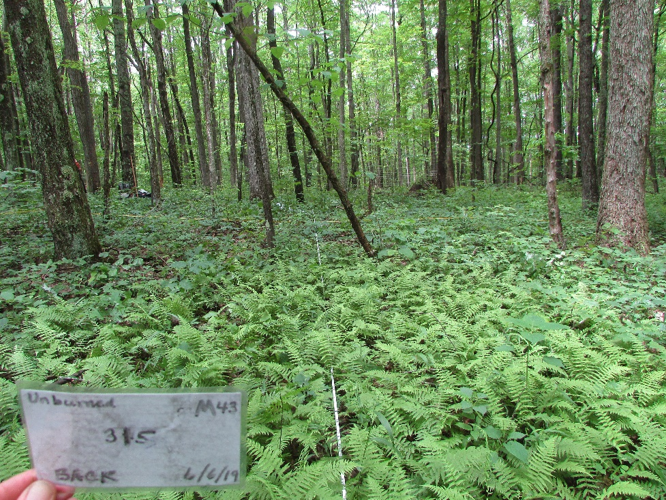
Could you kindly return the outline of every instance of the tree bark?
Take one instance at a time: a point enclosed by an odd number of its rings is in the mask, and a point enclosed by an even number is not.
[[[594,57],[592,51],[592,0],[580,0],[579,25],[579,64],[580,68],[579,81],[579,137],[582,184],[582,209],[586,210],[596,205],[599,201],[598,185],[596,167],[593,122],[593,98],[592,94],[594,63]]]
[[[512,14],[510,0],[505,0],[507,23],[507,33],[508,39],[511,71],[512,73],[513,99],[513,108],[516,131],[516,139],[514,143],[514,152],[512,169],[516,170],[516,184],[523,184],[525,177],[525,169],[523,151],[522,126],[521,106],[517,65],[517,59],[516,50],[513,33]]]
[[[122,0],[113,0],[112,5],[116,69],[118,82],[118,97],[120,105],[121,123],[121,145],[120,150],[122,177],[123,182],[134,183],[133,167],[135,163],[133,120],[133,109],[131,96],[130,79],[127,54],[125,27],[125,20],[123,14]]]
[[[187,3],[183,3],[182,7],[183,19],[184,42],[190,83],[190,91],[191,101],[194,118],[195,130],[197,143],[198,163],[202,185],[207,188],[210,188],[210,178],[207,166],[207,159],[203,131],[199,92],[198,88],[193,56],[192,43],[190,32],[190,12]]]
[[[403,161],[402,156],[401,126],[402,122],[401,99],[401,90],[398,60],[397,30],[396,25],[396,0],[391,0],[391,24],[392,36],[393,58],[396,114],[394,124],[394,129],[396,138],[397,160],[396,172],[398,181],[398,186],[402,184],[403,171],[402,166]]]
[[[480,0],[470,0],[471,16],[471,49],[468,63],[468,67],[470,83],[470,115],[471,137],[471,181],[484,181],[485,177],[482,149],[483,143],[483,139],[481,105],[481,71],[479,58],[481,35],[481,13]]]
[[[339,77],[340,93],[338,104],[338,142],[339,164],[340,179],[344,187],[347,185],[348,174],[346,153],[345,132],[345,115],[346,103],[345,99],[346,83],[346,65],[344,62],[346,43],[345,37],[348,35],[348,26],[346,26],[347,18],[345,13],[346,9],[346,0],[339,0],[340,31],[339,58],[342,63],[340,67]]]
[[[57,70],[51,37],[42,0],[4,0],[4,8],[31,131],[32,141],[41,174],[42,191],[48,225],[53,237],[56,259],[73,259],[88,255],[96,255],[102,250],[96,234],[81,175],[75,164],[73,145],[63,101],[60,75]]]
[[[11,71],[8,54],[6,51],[3,37],[0,33],[0,136],[2,140],[4,155],[4,169],[12,171],[16,170],[22,167],[22,161],[20,153],[20,138],[18,124],[18,116],[13,85],[9,79]]]
[[[235,21],[227,25],[234,37],[245,53],[259,71],[264,79],[270,87],[275,96],[288,108],[294,119],[298,122],[326,173],[329,180],[338,195],[349,220],[360,244],[369,257],[373,257],[375,253],[365,235],[345,190],[337,178],[330,158],[322,148],[314,133],[313,129],[305,117],[292,101],[282,90],[276,82],[274,77],[258,56],[252,43],[244,33],[242,26],[238,26]],[[224,8],[218,3],[211,4],[220,17],[224,18],[225,10],[230,13],[234,8],[233,0],[225,0]]]
[[[167,85],[167,74],[162,43],[162,37],[161,30],[155,25],[155,21],[159,19],[159,15],[157,5],[152,3],[152,0],[145,0],[145,5],[147,9],[147,18],[153,44],[153,52],[155,55],[155,59],[157,71],[158,93],[160,107],[163,119],[163,124],[165,132],[172,183],[175,188],[182,184],[182,176],[171,112],[169,104]]]
[[[238,158],[236,142],[237,141],[236,130],[236,110],[235,75],[236,55],[237,45],[233,42],[227,50],[227,58],[226,56],[228,74],[229,98],[229,133],[230,151],[229,155],[230,167],[230,181],[232,186],[236,185],[238,190],[238,196],[239,202],[242,197],[242,186],[240,181],[241,177],[238,170]]]
[[[421,38],[423,54],[424,79],[423,90],[429,124],[429,138],[430,166],[429,170],[433,173],[432,177],[437,184],[437,172],[438,165],[437,158],[437,146],[435,133],[435,129],[432,122],[434,111],[434,105],[432,89],[432,77],[430,63],[431,59],[428,42],[424,0],[420,0],[419,4],[421,27]]]
[[[350,167],[351,183],[354,188],[358,185],[359,165],[359,154],[358,135],[356,119],[356,105],[354,96],[353,83],[352,60],[352,49],[350,23],[350,9],[346,8],[346,20],[345,27],[347,31],[345,38],[346,48],[346,55],[347,91],[348,120],[350,135]]]
[[[655,160],[651,145],[651,128],[654,123],[655,107],[655,94],[656,72],[656,60],[660,36],[660,26],[662,17],[666,9],[666,3],[662,3],[657,14],[654,28],[652,62],[652,78],[650,91],[651,95],[650,99],[651,103],[650,108],[650,127],[648,141],[647,140],[648,147],[649,175],[654,193],[659,193],[659,186]]]
[[[601,47],[602,56],[599,83],[598,110],[598,138],[597,143],[598,147],[596,164],[601,169],[605,163],[606,137],[607,109],[608,109],[608,80],[609,58],[610,30],[610,7],[609,0],[602,0],[603,22],[602,49]]]
[[[303,182],[299,160],[294,127],[292,117],[288,110],[283,108],[285,123],[287,144],[294,181],[294,190],[295,196],[298,202],[304,202]],[[269,46],[273,49],[277,49],[274,8],[267,8],[267,31],[269,39]],[[287,92],[287,84],[284,75],[280,59],[272,52],[271,56],[273,68],[277,73],[277,78],[282,81],[284,91]]]
[[[539,37],[541,62],[541,75],[544,104],[545,137],[544,146],[544,159],[546,166],[546,187],[548,203],[549,228],[551,236],[560,249],[565,245],[557,196],[557,156],[558,144],[556,138],[557,127],[556,122],[556,73],[552,46],[556,28],[549,0],[540,0],[540,13],[539,17],[540,33]]]
[[[652,70],[653,0],[612,0],[611,5],[611,25],[610,62],[608,97],[608,132],[600,203],[597,224],[597,236],[603,244],[611,246],[619,245],[633,248],[641,254],[649,253],[649,238],[645,199],[645,172],[649,134]]]
[[[211,51],[210,35],[211,25],[209,24],[202,29],[201,37],[202,73],[204,113],[206,123],[207,149],[210,181],[212,186],[218,185],[221,181],[221,160],[219,144],[219,130],[215,108],[215,78],[213,70],[213,55]]]
[[[64,58],[68,63],[66,69],[71,85],[74,111],[83,148],[84,156],[84,166],[87,174],[88,188],[94,194],[100,187],[100,176],[96,148],[93,113],[87,77],[80,63],[78,48],[75,36],[76,32],[72,28],[69,21],[68,10],[64,0],[54,0],[58,20],[63,37],[64,49]]]
[[[438,0],[438,28],[436,37],[437,45],[438,81],[438,125],[439,135],[437,157],[437,169],[436,184],[442,193],[446,194],[447,188],[454,188],[454,171],[451,144],[451,92],[447,25],[447,0]]]
[[[555,129],[557,147],[554,151],[558,180],[564,179],[563,159],[562,148],[563,142],[561,138],[563,130],[562,105],[562,73],[561,64],[562,60],[561,51],[562,22],[563,18],[559,0],[549,0],[550,6],[550,13],[552,29],[550,39],[550,44],[552,67],[553,97],[553,121]]]

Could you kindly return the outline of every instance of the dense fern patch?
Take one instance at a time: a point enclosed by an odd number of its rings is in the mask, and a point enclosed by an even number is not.
[[[261,223],[257,206],[207,198],[193,204],[187,194],[173,193],[160,211],[139,200],[114,204],[110,222],[97,221],[107,250],[101,261],[53,262],[48,260],[41,212],[19,212],[35,203],[32,193],[19,190],[2,209],[1,331],[0,362],[0,478],[28,467],[28,457],[15,399],[15,379],[52,380],[82,371],[80,384],[95,387],[202,387],[235,384],[249,394],[247,446],[249,469],[245,489],[201,493],[199,498],[341,498],[340,473],[345,474],[348,498],[508,498],[663,498],[666,493],[666,357],[663,340],[665,251],[656,232],[654,252],[647,258],[592,246],[594,217],[580,214],[576,197],[563,193],[563,218],[570,248],[562,253],[549,243],[544,197],[538,192],[490,188],[473,192],[462,188],[446,199],[433,192],[418,198],[398,194],[377,196],[377,210],[363,221],[381,257],[372,261],[362,256],[334,200],[326,195],[302,207],[282,199],[276,204],[277,250],[260,249]],[[342,431],[343,458],[338,458],[330,374],[335,378]],[[659,230],[662,201],[655,198],[650,206],[651,223]],[[80,498],[130,498],[130,495],[80,494]],[[164,493],[159,498],[194,498],[194,494]],[[132,498],[154,498],[156,494],[132,494]]]

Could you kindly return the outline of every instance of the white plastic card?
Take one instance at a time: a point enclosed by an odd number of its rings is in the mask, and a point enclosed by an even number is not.
[[[24,383],[19,385],[19,393],[32,461],[39,477],[56,483],[88,488],[217,488],[243,484],[245,473],[244,431],[246,402],[244,392],[225,389],[205,389],[201,392],[188,391],[164,392],[157,390],[107,391],[87,391]]]

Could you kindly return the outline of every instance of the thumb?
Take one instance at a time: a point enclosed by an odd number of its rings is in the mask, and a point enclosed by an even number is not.
[[[21,495],[18,500],[56,500],[56,490],[53,484],[47,481],[39,480],[30,485]]]

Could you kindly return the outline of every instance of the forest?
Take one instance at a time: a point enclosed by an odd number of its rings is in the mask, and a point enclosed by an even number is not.
[[[242,487],[218,490],[77,491],[77,499],[339,498],[544,499],[666,498],[666,201],[659,185],[666,176],[663,22],[666,2],[642,0],[298,0],[245,2],[233,0],[3,0],[0,13],[0,481],[30,468],[30,456],[15,384],[23,380],[63,386],[112,389],[236,387],[247,393],[246,469]]]

